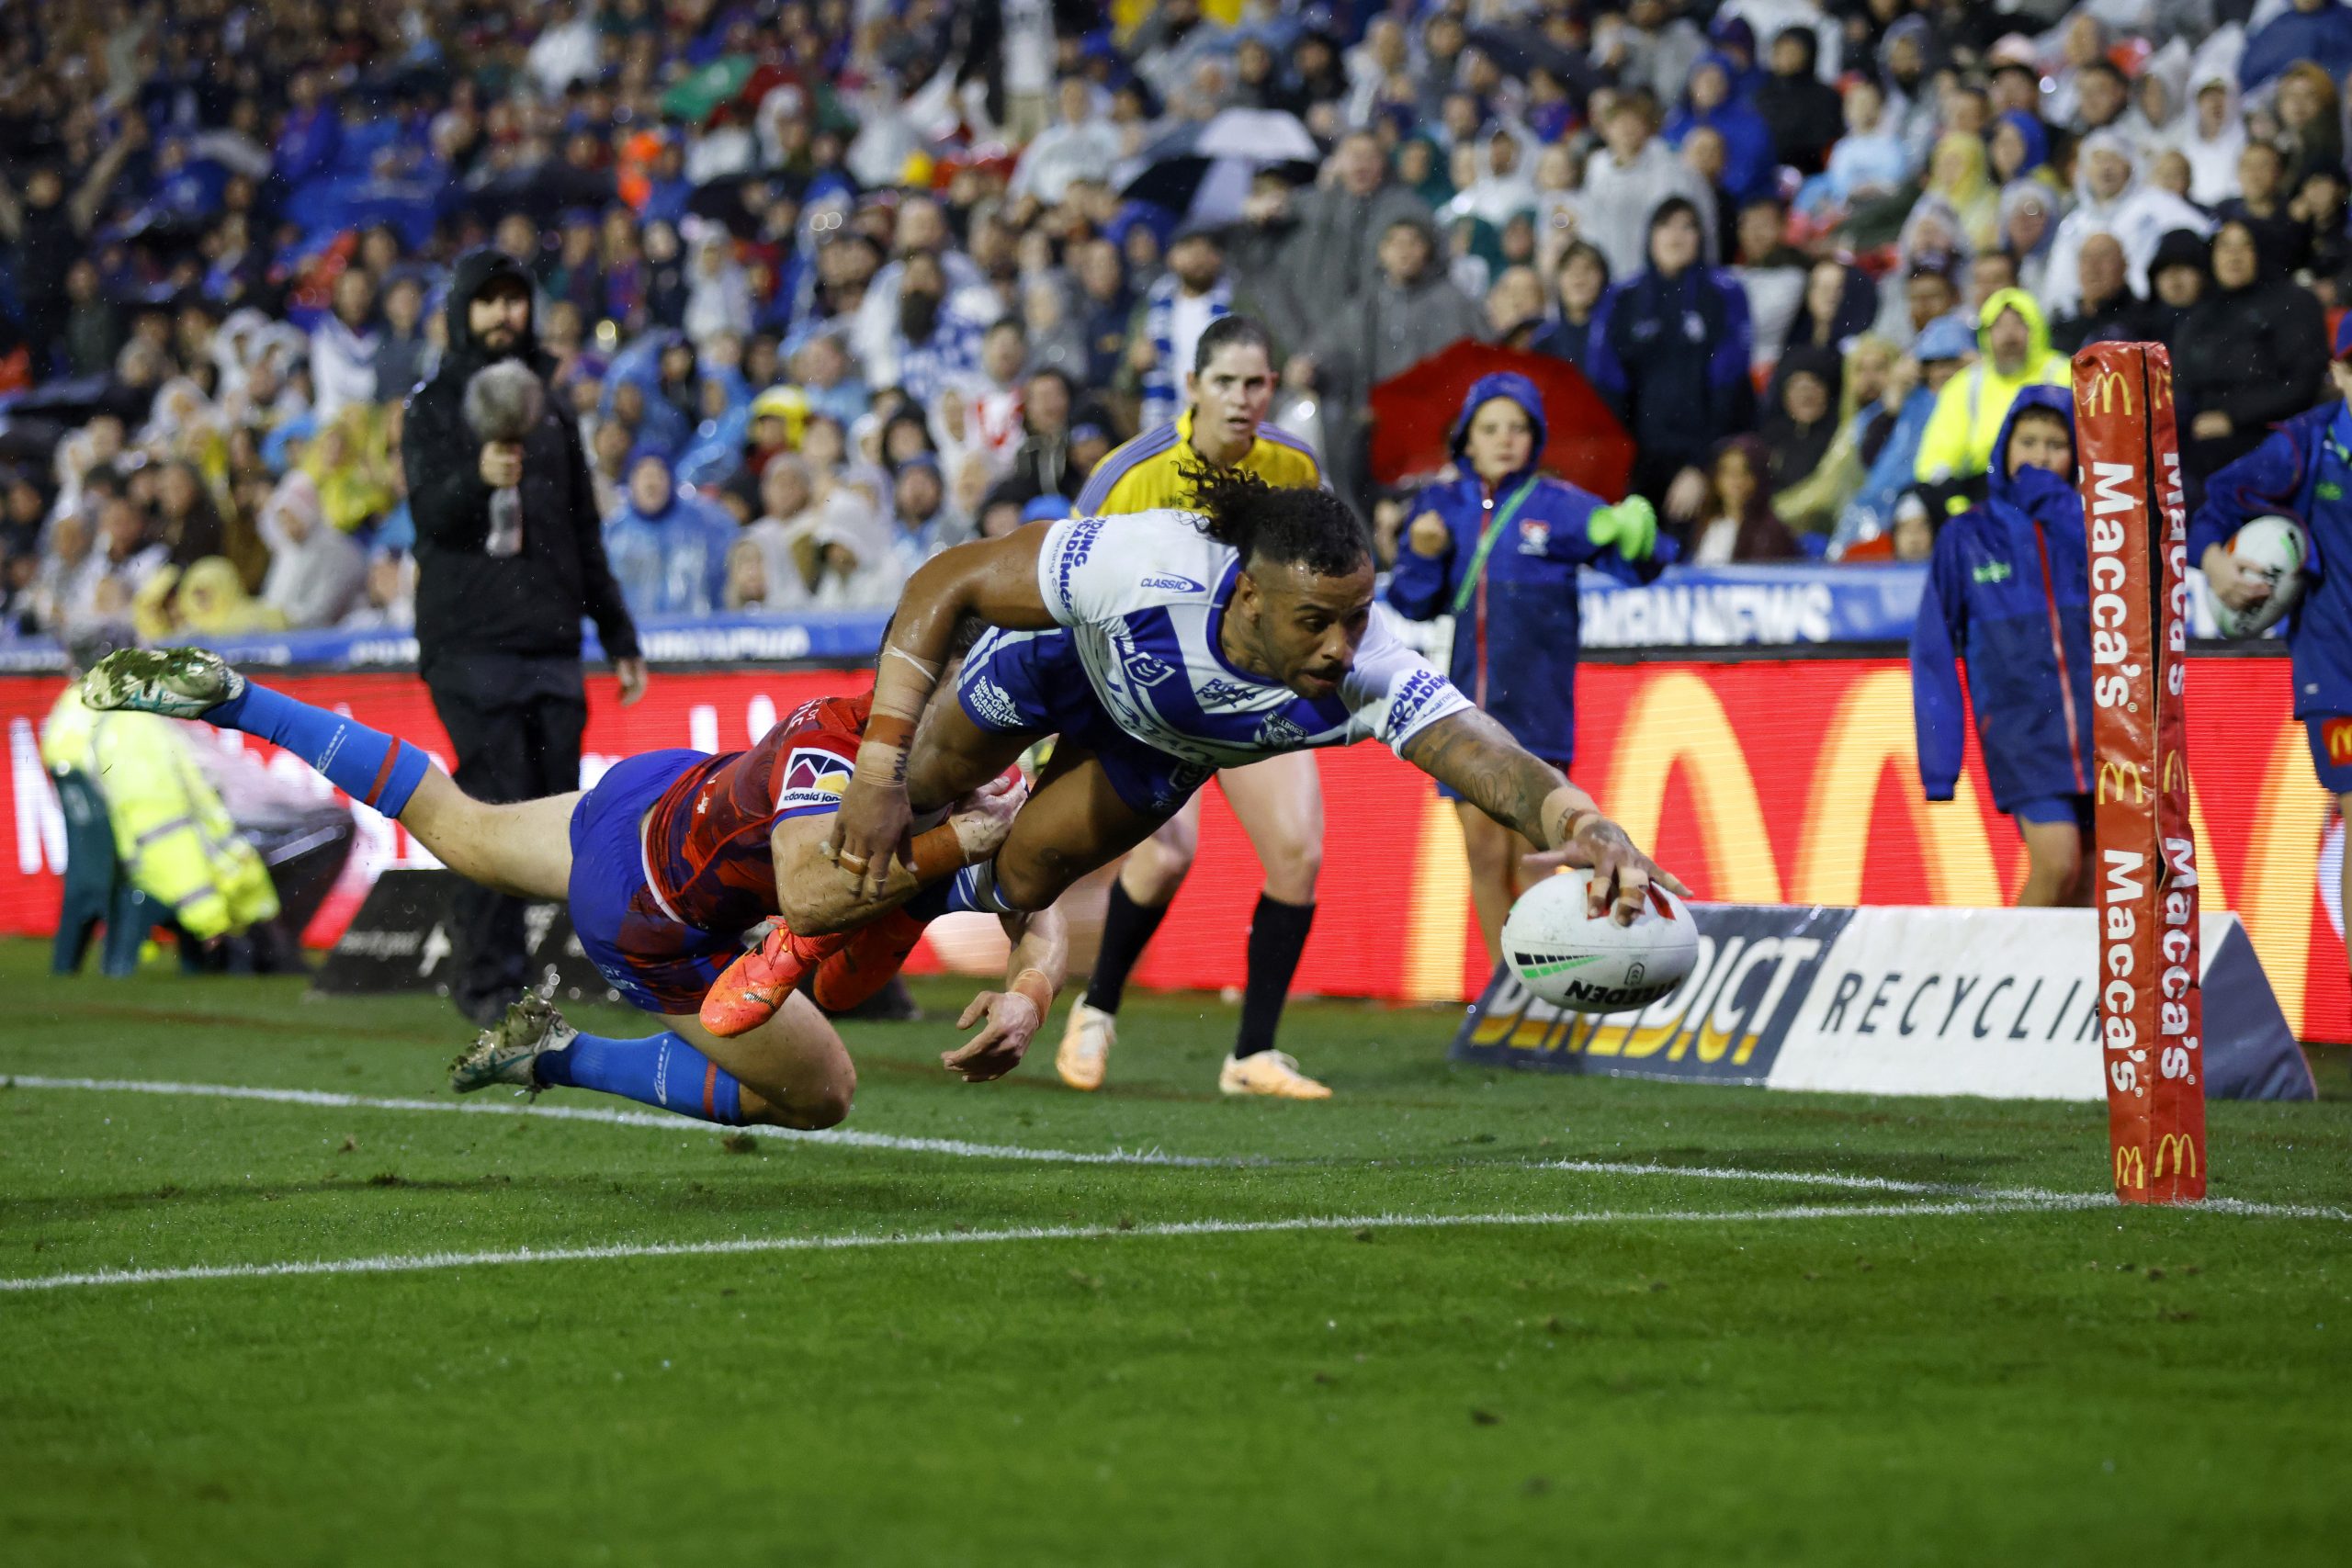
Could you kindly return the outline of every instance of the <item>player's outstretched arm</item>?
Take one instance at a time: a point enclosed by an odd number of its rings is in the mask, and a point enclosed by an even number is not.
[[[872,710],[830,842],[834,860],[855,880],[860,896],[879,897],[895,863],[911,854],[905,773],[915,726],[940,678],[958,623],[967,615],[1007,629],[1043,629],[1054,626],[1038,581],[1038,557],[1049,525],[1037,523],[998,539],[976,541],[944,551],[919,568],[904,589],[876,664]]]
[[[1498,721],[1479,710],[1465,709],[1433,723],[1406,743],[1403,758],[1460,793],[1497,820],[1513,828],[1547,852],[1539,858],[1546,864],[1591,868],[1589,913],[1596,919],[1608,910],[1620,924],[1630,924],[1639,910],[1653,879],[1678,893],[1688,893],[1682,884],[1640,852],[1623,830],[1598,808],[1592,798],[1556,770],[1526,751]]]
[[[984,991],[975,998],[959,1019],[958,1028],[969,1028],[985,1015],[988,1023],[980,1034],[958,1048],[942,1054],[942,1064],[971,1082],[988,1081],[1004,1075],[1020,1063],[1051,1007],[1053,998],[1067,975],[1067,928],[1057,907],[1043,910],[1001,918],[1013,944],[1008,964],[1009,984],[1004,992]]]

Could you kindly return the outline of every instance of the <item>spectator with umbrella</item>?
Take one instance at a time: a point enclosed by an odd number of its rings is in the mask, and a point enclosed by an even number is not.
[[[1295,115],[1271,109],[1228,108],[1207,119],[1177,126],[1144,149],[1140,170],[1120,191],[1125,200],[1148,202],[1193,224],[1225,223],[1241,216],[1255,175],[1270,166],[1283,168],[1295,178],[1309,177],[1320,155],[1313,137]]]
[[[1638,582],[1657,575],[1657,515],[1639,496],[1611,506],[1597,495],[1541,471],[1548,436],[1545,403],[1532,380],[1504,371],[1479,378],[1465,394],[1449,442],[1457,471],[1421,491],[1387,591],[1390,605],[1412,620],[1454,617],[1448,673],[1457,688],[1564,773],[1569,772],[1575,747],[1574,694],[1579,636],[1578,570],[1591,565],[1623,581]],[[1490,963],[1499,963],[1502,919],[1522,886],[1521,859],[1533,846],[1442,784],[1440,796],[1455,800],[1464,832],[1474,904]]]

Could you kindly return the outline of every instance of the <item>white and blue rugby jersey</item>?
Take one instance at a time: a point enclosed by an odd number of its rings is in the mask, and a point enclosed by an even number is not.
[[[1238,551],[1207,537],[1191,513],[1160,509],[1111,518],[1076,517],[1055,523],[1047,533],[1039,561],[1040,588],[1050,614],[1066,626],[1097,699],[1121,729],[1163,752],[1196,763],[1226,768],[1302,749],[1342,745],[1376,736],[1397,751],[1430,724],[1472,705],[1449,681],[1399,640],[1376,608],[1350,672],[1331,697],[1312,700],[1234,668],[1222,655],[1217,634],[1239,570]]]

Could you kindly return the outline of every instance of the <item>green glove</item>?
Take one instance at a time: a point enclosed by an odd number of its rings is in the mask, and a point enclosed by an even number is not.
[[[1623,558],[1630,562],[1646,559],[1654,553],[1657,533],[1657,520],[1654,508],[1647,500],[1636,494],[1615,505],[1598,508],[1589,519],[1588,533],[1596,545],[1614,544]]]

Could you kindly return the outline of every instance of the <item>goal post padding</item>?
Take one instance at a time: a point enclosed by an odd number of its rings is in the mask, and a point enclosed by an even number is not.
[[[2081,491],[2088,536],[2093,710],[2097,961],[2114,1189],[2123,1201],[2162,1202],[2200,1200],[2207,1182],[2197,870],[2190,821],[2184,694],[2187,644],[2187,523],[2168,352],[2158,344],[2094,344],[2073,360]]]

